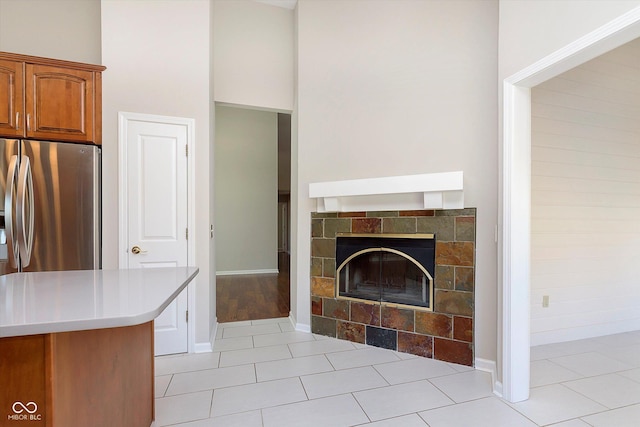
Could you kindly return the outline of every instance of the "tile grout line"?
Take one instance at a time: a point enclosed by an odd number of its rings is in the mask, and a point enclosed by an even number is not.
[[[261,425],[265,426],[264,410],[275,407],[292,405],[297,403],[308,402],[345,395],[350,395],[356,402],[361,411],[362,411],[370,422],[357,425],[365,425],[371,423],[371,419],[355,396],[359,392],[368,391],[378,389],[383,390],[389,387],[422,381],[426,380],[430,384],[441,393],[449,399],[452,403],[427,410],[428,411],[440,408],[453,407],[487,399],[497,399],[524,419],[531,421],[535,425],[539,425],[533,419],[526,415],[514,406],[509,404],[503,400],[490,395],[458,402],[441,388],[431,381],[439,378],[443,378],[474,371],[459,371],[448,373],[443,375],[395,384],[391,384],[387,378],[377,368],[381,366],[413,360],[414,359],[405,359],[398,357],[398,360],[382,362],[383,363],[366,363],[362,365],[349,367],[342,369],[336,369],[329,356],[333,354],[338,354],[350,351],[367,349],[354,346],[351,350],[346,348],[335,351],[307,354],[302,355],[299,357],[306,357],[321,356],[326,360],[333,370],[325,372],[316,372],[311,374],[301,375],[295,375],[291,377],[277,378],[262,382],[277,381],[289,378],[297,378],[305,394],[306,400],[295,402],[281,404],[239,412],[230,415],[252,412],[257,409],[260,413]],[[351,392],[341,393],[310,399],[307,391],[302,380],[302,376],[318,375],[326,373],[336,373],[347,370],[372,367],[376,373],[382,378],[387,385],[364,389]],[[632,403],[623,406],[611,408],[606,405],[602,404],[582,393],[567,386],[566,384],[571,382],[611,375],[638,383],[638,379],[622,375],[622,373],[640,370],[640,366],[636,366],[610,357],[595,350],[586,349],[583,351],[575,354],[559,356],[553,358],[561,357],[576,356],[592,353],[596,353],[602,356],[629,366],[629,368],[588,376],[572,370],[556,363],[548,357],[537,360],[535,361],[545,361],[580,376],[580,378],[564,381],[557,381],[555,378],[553,383],[539,386],[538,387],[558,385],[567,390],[604,409],[599,411],[555,422],[564,422],[576,420],[590,424],[583,419],[590,416],[604,414],[621,409],[640,406],[640,402]],[[308,342],[322,342],[313,335],[313,341],[302,341],[289,343],[285,343],[289,354],[290,358],[286,359],[280,359],[266,362],[284,361],[297,359],[293,353],[292,345],[301,344]],[[209,407],[209,418],[211,418],[214,398],[217,390],[235,386],[229,386],[184,393],[176,396],[199,393],[206,391],[211,392],[211,401]],[[157,399],[163,399],[174,397],[166,395],[178,372],[171,372],[164,375],[170,375],[169,381],[162,396]],[[257,362],[256,361],[238,365],[234,365],[227,368],[243,366],[252,363],[255,383],[236,385],[241,386],[254,384],[258,384]],[[397,418],[417,414],[420,420],[426,423],[426,420],[420,416],[419,411],[401,415],[394,416],[386,419]],[[217,366],[212,369],[220,369],[220,363],[222,358],[222,354],[233,350],[218,351],[217,360]],[[272,346],[255,347],[255,338],[264,334],[251,335],[252,349],[259,349],[271,347]],[[212,368],[204,368],[178,373],[188,373],[208,370]],[[192,421],[181,421],[180,423],[171,425],[179,426],[188,423]],[[592,367],[597,371],[597,366]],[[468,382],[467,386],[473,382]],[[273,346],[280,345],[275,343]],[[532,390],[537,387],[531,387]]]

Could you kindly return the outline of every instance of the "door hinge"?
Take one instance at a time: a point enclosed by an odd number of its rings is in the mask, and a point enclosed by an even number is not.
[[[186,229],[185,230],[185,237],[188,241],[189,235],[188,228]]]
[[[186,322],[188,323],[189,319],[189,314],[188,309],[185,313]]]
[[[185,155],[188,156],[189,154],[188,145],[185,145]]]

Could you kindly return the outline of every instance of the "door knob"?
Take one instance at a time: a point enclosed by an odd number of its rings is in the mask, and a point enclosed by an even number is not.
[[[148,251],[144,251],[138,246],[136,245],[131,248],[131,252],[134,254],[146,253]]]

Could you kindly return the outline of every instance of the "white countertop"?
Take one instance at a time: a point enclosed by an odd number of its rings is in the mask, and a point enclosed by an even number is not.
[[[128,326],[145,323],[157,317],[200,271],[195,267],[179,267],[177,268],[157,268],[122,270],[91,270],[29,273],[17,273],[0,276],[0,338],[5,337]]]

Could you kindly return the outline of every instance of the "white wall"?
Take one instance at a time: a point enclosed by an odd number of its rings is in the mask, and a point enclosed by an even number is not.
[[[497,51],[498,1],[354,1],[324,2],[300,0],[298,4],[298,110],[293,119],[297,131],[293,151],[298,153],[298,163],[293,170],[298,193],[293,200],[297,224],[294,228],[294,256],[292,276],[297,283],[297,295],[292,295],[292,309],[299,324],[309,323],[309,260],[310,212],[316,208],[308,196],[308,184],[312,182],[462,170],[465,177],[465,206],[477,208],[476,292],[475,341],[477,358],[496,360],[496,244],[494,238],[497,216]]]
[[[213,26],[214,54],[213,68],[215,101],[225,103],[270,109],[278,111],[289,111],[293,110],[294,70],[293,58],[294,48],[294,22],[292,10],[246,0],[213,0],[214,18]]]
[[[210,258],[209,218],[210,194],[210,102],[209,70],[210,52],[210,4],[208,0],[168,0],[162,1],[102,0],[102,47],[103,63],[107,68],[103,76],[103,254],[105,268],[118,268],[118,186],[117,113],[122,111],[195,118],[195,153],[195,186],[196,224],[191,236],[196,239],[196,256],[193,263],[201,269],[196,279],[195,312],[196,331],[195,342],[206,347],[210,337],[210,327],[215,317],[215,303],[211,293],[215,292],[209,270]]]
[[[639,0],[557,0],[549,1],[527,0],[500,0],[499,5],[500,12],[499,29],[499,44],[500,48],[499,73],[500,81],[519,71],[627,12],[640,5]]]
[[[216,106],[216,118],[215,141],[215,194],[216,266],[217,274],[234,274],[264,272],[277,272],[277,235],[278,167],[277,163],[278,149],[277,145],[278,127],[277,113],[237,108]]]
[[[536,345],[640,329],[640,288],[638,284],[636,263],[640,256],[640,108],[640,40],[636,40],[544,83],[532,89],[532,139],[531,344]],[[550,307],[542,308],[543,294],[550,297]]]
[[[23,54],[81,62],[96,64],[101,64],[100,0],[0,0],[0,51],[4,51]]]

